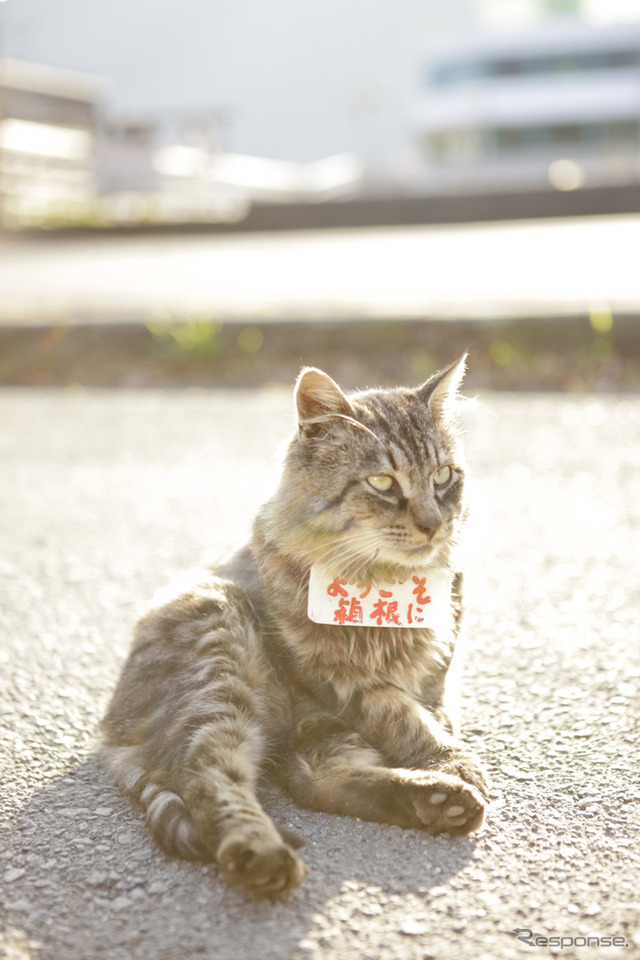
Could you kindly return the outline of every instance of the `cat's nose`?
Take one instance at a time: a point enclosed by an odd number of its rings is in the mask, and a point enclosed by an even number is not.
[[[413,517],[416,527],[422,532],[426,534],[432,534],[442,526],[443,520],[442,516],[436,504],[432,502],[423,504],[413,510]]]

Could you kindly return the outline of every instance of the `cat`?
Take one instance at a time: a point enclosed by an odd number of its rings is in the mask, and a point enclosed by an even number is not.
[[[417,387],[372,390],[346,395],[327,374],[315,368],[303,368],[296,385],[297,430],[287,450],[279,489],[257,514],[250,544],[184,592],[148,613],[139,623],[134,642],[103,722],[103,755],[119,786],[141,805],[156,841],[167,854],[217,863],[226,879],[257,897],[280,898],[301,883],[306,873],[295,837],[277,828],[259,804],[255,791],[264,776],[276,779],[301,807],[451,835],[471,833],[483,824],[489,786],[479,761],[458,738],[447,681],[461,619],[462,578],[456,557],[468,511],[464,491],[465,464],[457,415],[465,356]]]

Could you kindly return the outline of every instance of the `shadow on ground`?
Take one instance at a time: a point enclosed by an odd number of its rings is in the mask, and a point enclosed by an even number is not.
[[[314,928],[321,938],[326,916],[336,918],[331,902],[343,898],[346,904],[337,908],[337,919],[357,934],[360,923],[383,913],[383,904],[412,895],[421,901],[428,900],[432,890],[449,881],[471,860],[476,843],[473,839],[431,838],[425,834],[298,810],[289,799],[272,793],[264,802],[276,822],[291,827],[308,839],[303,855],[310,872],[304,885],[285,903],[253,902],[218,877],[216,866],[169,860],[155,848],[137,811],[116,792],[96,759],[92,758],[36,794],[14,816],[5,845],[9,867],[5,875],[11,938],[42,960],[82,957],[204,957],[273,960],[304,954],[304,939]],[[405,936],[421,932],[419,922],[413,932],[409,924]]]

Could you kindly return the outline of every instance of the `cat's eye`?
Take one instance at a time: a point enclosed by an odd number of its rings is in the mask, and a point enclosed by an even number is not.
[[[441,467],[434,475],[433,478],[434,485],[440,487],[444,486],[450,482],[452,475],[452,469],[448,466]]]
[[[385,493],[390,491],[394,484],[394,478],[388,475],[373,475],[367,477],[367,482],[377,491]]]

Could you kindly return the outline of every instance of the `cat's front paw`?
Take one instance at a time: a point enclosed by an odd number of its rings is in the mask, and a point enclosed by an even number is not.
[[[489,797],[491,788],[488,776],[479,759],[473,754],[466,751],[456,751],[443,767],[444,771],[452,775],[460,777],[466,783],[476,787],[485,798]]]
[[[423,829],[434,835],[445,833],[452,835],[464,835],[478,830],[484,821],[486,802],[480,791],[456,776],[443,773],[426,774],[424,780],[408,784],[410,800],[415,814]]]
[[[272,838],[263,838],[236,833],[226,838],[217,850],[216,859],[230,883],[244,888],[255,898],[278,898],[284,896],[302,882],[306,874],[306,868],[288,844]]]

